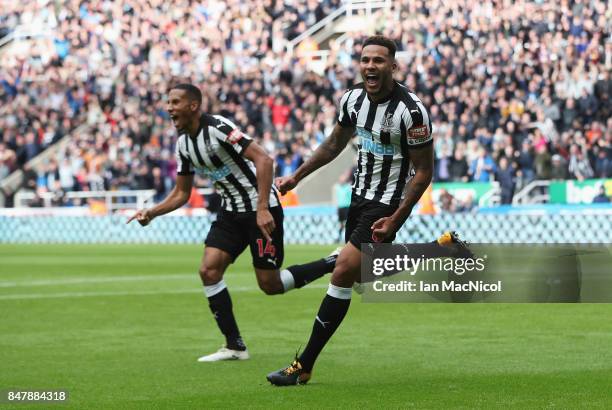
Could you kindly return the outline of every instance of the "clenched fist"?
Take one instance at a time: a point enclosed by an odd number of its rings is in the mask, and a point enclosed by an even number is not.
[[[282,195],[285,195],[288,191],[292,190],[296,186],[298,182],[296,180],[293,176],[286,176],[282,177],[279,177],[275,179],[275,185]]]

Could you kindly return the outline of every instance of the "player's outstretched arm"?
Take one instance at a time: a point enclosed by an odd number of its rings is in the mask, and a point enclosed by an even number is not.
[[[292,189],[305,177],[314,171],[330,162],[338,156],[346,146],[356,131],[353,127],[343,127],[338,124],[336,124],[329,137],[318,147],[310,158],[303,164],[299,167],[293,175],[285,177],[276,178],[276,185],[279,190],[283,194]]]
[[[160,203],[152,208],[144,210],[140,210],[127,221],[129,224],[132,220],[136,219],[141,226],[147,226],[155,217],[169,213],[183,206],[189,199],[193,183],[193,175],[177,175],[176,185],[167,197]]]
[[[257,219],[257,224],[262,233],[267,240],[271,241],[271,234],[275,228],[274,218],[269,210],[269,196],[271,189],[273,173],[273,166],[274,162],[261,146],[254,142],[251,142],[243,153],[244,157],[250,160],[254,163],[256,170],[256,176],[258,188]]]
[[[398,208],[391,216],[379,219],[372,226],[373,234],[375,240],[380,241],[393,234],[402,226],[411,213],[414,206],[419,200],[431,182],[433,174],[434,161],[433,156],[433,143],[423,147],[410,150],[410,159],[414,167],[415,173],[411,180],[406,185],[405,192],[405,196]]]

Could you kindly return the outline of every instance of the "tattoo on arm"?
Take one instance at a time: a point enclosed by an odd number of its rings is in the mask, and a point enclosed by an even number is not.
[[[339,155],[349,142],[354,133],[354,128],[344,128],[338,125],[336,125],[329,137],[318,147],[310,158],[296,171],[295,175],[298,180],[300,180],[314,171],[330,162]]]
[[[405,188],[405,196],[396,212],[396,217],[403,222],[410,214],[414,206],[419,200],[431,182],[433,174],[433,146],[431,143],[429,146],[416,150],[412,150],[411,160],[415,171],[415,175],[407,184]]]
[[[407,185],[406,190],[406,194],[404,200],[405,203],[411,207],[413,207],[418,201],[427,188],[430,182],[422,182],[416,181],[414,177]]]

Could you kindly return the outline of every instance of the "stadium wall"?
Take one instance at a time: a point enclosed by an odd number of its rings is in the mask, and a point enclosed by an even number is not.
[[[612,206],[607,204],[602,206],[568,206],[498,207],[481,209],[478,213],[466,214],[413,215],[397,234],[397,242],[425,242],[433,240],[446,230],[457,230],[465,240],[478,243],[610,243],[612,236]],[[127,215],[116,215],[103,216],[77,215],[66,212],[56,214],[48,213],[37,215],[20,214],[12,215],[0,215],[0,243],[202,243],[214,217],[210,215],[180,216],[169,215],[156,219],[150,226],[143,228],[135,223],[126,226]],[[285,209],[285,243],[290,244],[337,244],[339,237],[336,210],[331,207],[305,206]]]

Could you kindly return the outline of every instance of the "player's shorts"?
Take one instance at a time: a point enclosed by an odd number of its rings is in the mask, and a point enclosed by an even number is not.
[[[276,226],[271,235],[273,241],[269,244],[256,223],[256,211],[239,213],[221,210],[212,225],[205,241],[206,246],[220,249],[230,254],[233,262],[249,245],[254,267],[262,269],[276,269],[282,266],[284,255],[283,239],[284,241],[283,221],[284,217],[282,207],[278,206],[270,208]]]
[[[366,243],[374,243],[372,236],[373,232],[371,228],[372,224],[381,218],[391,216],[395,211],[398,206],[388,205],[374,201],[368,200],[364,198],[353,194],[352,196],[346,224],[345,242],[349,242],[359,249],[361,249],[361,244]],[[391,243],[395,238],[395,234],[383,242],[385,243]]]

